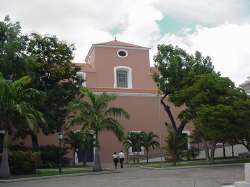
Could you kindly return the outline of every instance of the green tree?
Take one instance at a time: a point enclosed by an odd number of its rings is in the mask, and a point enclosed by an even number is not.
[[[94,165],[93,170],[98,171],[102,170],[100,158],[100,153],[99,134],[104,130],[108,130],[114,132],[118,139],[122,140],[124,136],[123,128],[118,120],[118,118],[122,117],[129,118],[129,114],[121,108],[115,107],[110,107],[109,105],[111,101],[115,100],[116,97],[113,95],[109,95],[105,93],[100,94],[96,94],[86,89],[81,89],[81,93],[78,99],[72,101],[69,105],[69,111],[71,112],[71,116],[69,121],[69,125],[77,124],[82,126],[82,130],[88,130],[93,133],[94,138],[95,154]]]
[[[35,64],[33,63],[32,58],[28,56],[26,52],[27,44],[27,37],[22,34],[21,31],[21,27],[19,22],[12,23],[7,15],[4,20],[0,22],[0,72],[2,72],[4,78],[8,80],[15,80],[20,78],[23,76],[28,74],[32,72]]]
[[[146,154],[147,164],[149,160],[149,152],[150,148],[155,149],[155,148],[160,146],[159,142],[156,140],[158,137],[157,135],[152,132],[147,133],[145,132],[141,132],[142,134],[142,145],[146,151]]]
[[[25,75],[32,77],[32,83],[28,86],[46,93],[45,102],[39,102],[39,99],[34,103],[44,115],[48,124],[47,126],[39,125],[45,134],[54,133],[61,130],[61,128],[65,122],[66,110],[67,105],[79,91],[81,80],[77,74],[80,69],[72,63],[73,57],[74,46],[58,39],[56,36],[45,35],[45,36],[35,33],[27,35],[22,34],[21,26],[19,22],[13,23],[10,20],[8,16],[4,20],[0,22],[0,70],[6,79],[16,80]],[[23,137],[31,134],[33,148],[37,149],[38,147],[37,135],[28,130],[20,129],[17,135]]]
[[[58,132],[62,130],[62,126],[64,125],[66,121],[65,117],[67,114],[67,106],[69,102],[73,100],[75,96],[79,91],[81,81],[77,75],[77,72],[81,70],[72,63],[74,46],[63,41],[61,41],[55,36],[50,36],[48,35],[44,36],[34,33],[33,33],[28,36],[27,54],[33,57],[37,66],[32,75],[34,80],[32,86],[37,89],[41,90],[45,92],[47,96],[45,102],[41,107],[41,111],[43,112],[48,123],[47,127],[42,127],[44,133],[46,134]],[[37,137],[33,137],[33,141],[37,141]]]
[[[233,123],[235,126],[233,131],[235,136],[233,137],[235,138],[234,140],[239,143],[246,147],[247,150],[250,151],[250,98],[246,98],[248,99],[240,99],[234,102],[233,105],[234,115],[235,117]]]
[[[9,176],[10,174],[8,159],[8,137],[13,128],[18,128],[18,125],[22,125],[25,120],[25,125],[35,133],[37,133],[39,129],[38,126],[39,123],[44,121],[42,113],[37,110],[28,102],[27,103],[27,98],[32,97],[33,94],[36,94],[37,90],[31,89],[26,87],[31,81],[31,77],[25,76],[15,81],[5,80],[0,73],[0,114],[1,118],[0,119],[0,129],[5,131],[4,135],[3,148],[2,160],[1,165],[0,176]]]
[[[199,110],[197,119],[199,120],[199,123],[196,123],[196,127],[202,134],[203,138],[211,143],[210,155],[208,155],[208,159],[212,162],[214,161],[214,156],[216,145],[216,143],[221,142],[223,142],[228,136],[232,137],[233,134],[235,129],[234,130],[235,125],[232,124],[234,116],[234,112],[232,107],[219,104],[220,105],[210,106],[204,106]]]
[[[168,130],[168,134],[165,140],[166,145],[165,145],[164,149],[165,148],[167,154],[167,158],[171,160],[174,164],[175,166],[177,162],[177,161],[181,159],[184,154],[186,150],[186,140],[184,135],[183,137],[183,134],[176,133],[174,129],[171,127],[169,127]]]
[[[188,108],[188,110],[194,120],[194,124],[197,131],[202,136],[202,140],[203,144],[208,143],[211,145],[204,145],[205,148],[211,147],[211,155],[207,154],[207,159],[213,161],[214,157],[214,152],[216,147],[216,143],[221,142],[226,142],[227,140],[235,138],[236,134],[235,128],[235,121],[237,118],[233,112],[238,112],[233,109],[233,103],[239,100],[246,99],[247,97],[245,93],[242,89],[237,88],[232,81],[228,78],[221,77],[220,74],[210,73],[197,76],[196,79],[191,86],[188,87],[179,92],[177,97],[179,101],[185,101],[185,103]]]
[[[190,55],[186,53],[183,49],[169,45],[159,45],[157,54],[154,58],[155,66],[158,70],[160,72],[154,75],[154,79],[162,95],[161,102],[170,120],[171,125],[176,133],[181,134],[187,123],[194,118],[192,111],[188,110],[190,109],[186,99],[179,98],[180,93],[185,89],[192,85],[196,78],[200,75],[214,72],[214,69],[212,65],[210,57],[203,57],[200,52],[196,52],[195,55]],[[175,106],[179,107],[185,105],[186,107],[182,110],[178,116],[179,121],[175,119],[172,113],[171,106],[168,101],[173,102]]]
[[[139,130],[138,132],[136,131],[131,131],[129,132],[128,132],[123,142],[123,143],[127,150],[127,152],[128,154],[128,150],[131,148],[132,149],[134,164],[137,159],[137,163],[139,163],[139,152],[141,152],[142,144],[143,139],[142,134]],[[129,159],[128,156],[127,158]]]

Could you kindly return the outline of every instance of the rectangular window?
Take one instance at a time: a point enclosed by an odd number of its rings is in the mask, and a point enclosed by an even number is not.
[[[84,72],[78,72],[76,73],[82,83],[82,86],[85,87],[86,87],[86,73]]]
[[[118,70],[117,73],[117,87],[127,88],[128,86],[128,72],[125,70]]]

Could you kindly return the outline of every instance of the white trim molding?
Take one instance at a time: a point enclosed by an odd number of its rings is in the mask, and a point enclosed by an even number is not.
[[[188,130],[184,130],[183,129],[182,134],[186,134],[187,136],[188,150],[191,149],[191,142],[190,138],[191,132]]]
[[[115,73],[119,70],[126,70],[128,73],[128,87],[123,89],[131,89],[132,87],[132,68],[127,66],[115,66],[114,69],[114,88],[119,88],[121,87],[117,87],[117,73]]]
[[[126,58],[128,55],[128,53],[126,49],[118,49],[117,52],[117,56],[120,58]],[[125,52],[127,54],[124,56],[122,56],[118,53],[120,52]]]

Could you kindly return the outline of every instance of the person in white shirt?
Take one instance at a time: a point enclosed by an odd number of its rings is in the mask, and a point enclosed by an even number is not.
[[[117,170],[118,159],[118,155],[115,151],[112,156],[115,167]]]
[[[121,150],[119,154],[120,167],[123,168],[123,164],[125,156],[122,150]]]

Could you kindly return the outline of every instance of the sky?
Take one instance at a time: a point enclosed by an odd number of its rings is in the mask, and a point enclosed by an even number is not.
[[[192,54],[197,50],[211,57],[216,70],[221,72],[223,76],[230,77],[237,85],[245,81],[250,74],[250,0],[70,0],[0,0],[0,19],[3,20],[5,15],[9,15],[12,21],[20,21],[24,33],[37,32],[44,34],[48,34],[57,35],[61,40],[75,44],[76,48],[74,62],[82,64],[91,44],[109,41],[117,37],[117,40],[131,43],[151,48],[150,55],[151,65],[153,66],[153,56],[157,53],[157,44],[168,44],[177,45]]]

